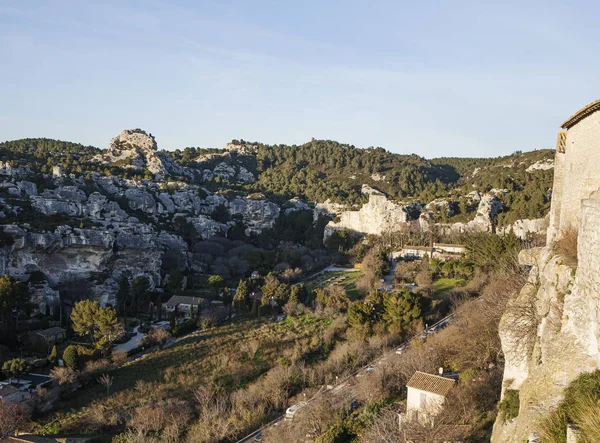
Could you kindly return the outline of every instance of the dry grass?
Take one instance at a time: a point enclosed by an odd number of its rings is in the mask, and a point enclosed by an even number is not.
[[[554,243],[553,248],[554,253],[562,258],[566,266],[577,267],[578,261],[577,255],[578,237],[578,231],[573,227],[571,227],[561,232],[560,238]]]

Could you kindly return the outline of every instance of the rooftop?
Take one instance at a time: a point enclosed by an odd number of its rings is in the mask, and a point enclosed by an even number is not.
[[[564,122],[561,126],[564,129],[569,129],[579,122],[595,112],[600,110],[600,100],[596,100],[582,108]]]
[[[18,391],[20,390],[11,385],[0,385],[0,397],[5,397],[12,394],[20,392]]]
[[[66,334],[66,330],[62,328],[58,327],[54,327],[47,329],[43,330],[35,331],[35,333],[45,338],[45,339],[52,338],[53,338],[58,335]]]
[[[455,381],[451,379],[440,376],[417,371],[410,379],[406,386],[412,388],[444,396],[446,396],[450,390],[454,387]]]
[[[416,250],[420,250],[429,251],[433,248],[425,246],[415,246],[405,245],[403,249]]]
[[[461,248],[466,249],[466,246],[459,244],[453,244],[437,243],[433,243],[433,246],[436,247],[444,247]]]
[[[204,299],[200,297],[182,296],[174,295],[167,301],[166,305],[169,306],[175,306],[179,304],[194,305],[196,305]]]

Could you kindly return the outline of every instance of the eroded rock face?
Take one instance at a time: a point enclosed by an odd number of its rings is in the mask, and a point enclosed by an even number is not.
[[[498,233],[502,235],[512,232],[518,237],[525,240],[530,234],[545,234],[548,227],[549,217],[538,219],[523,219],[515,221],[513,224],[506,226],[497,230]]]
[[[385,196],[377,192],[369,193],[369,200],[359,211],[343,211],[336,214],[339,220],[329,222],[325,231],[325,238],[329,237],[335,230],[345,229],[359,233],[380,235],[385,232],[399,231],[412,225],[424,230],[431,229],[432,225],[437,225],[441,230],[459,232],[495,232],[494,219],[502,208],[502,204],[495,194],[489,193],[482,196],[478,194],[479,202],[477,212],[473,220],[466,223],[440,224],[434,223],[431,211],[437,211],[445,206],[449,216],[453,215],[453,203],[444,199],[435,200],[424,207],[417,203],[405,204],[392,202]],[[335,211],[339,208],[318,204],[315,210],[315,215]],[[495,192],[500,193],[501,189]]]
[[[520,257],[522,264],[532,265],[528,283],[522,290],[518,297],[509,304],[500,324],[500,335],[506,362],[504,375],[503,390],[510,389],[520,390],[520,414],[512,423],[496,422],[492,442],[510,442],[525,440],[531,431],[535,431],[546,414],[560,402],[569,383],[580,374],[600,368],[600,351],[598,345],[600,337],[600,295],[597,290],[600,284],[600,258],[596,251],[600,244],[600,232],[597,228],[597,220],[600,215],[600,200],[584,202],[578,245],[578,265],[577,269],[564,265],[564,259],[555,255],[551,246],[541,249],[530,251]],[[530,309],[530,314],[524,315],[525,308]]]
[[[214,237],[223,236],[227,231],[229,227],[226,224],[220,223],[205,215],[199,215],[195,217],[191,217],[187,218],[187,221],[193,224],[198,234],[201,238],[206,240]]]
[[[332,221],[327,224],[325,235],[326,239],[334,230],[344,229],[365,234],[380,234],[387,231],[397,231],[401,225],[406,224],[410,219],[407,212],[412,205],[399,204],[389,201],[386,196],[379,193],[370,193],[368,203],[364,204],[360,210],[356,211],[345,211],[340,214],[338,222]]]
[[[263,200],[254,200],[238,198],[229,203],[229,212],[232,216],[241,215],[243,222],[246,227],[245,233],[249,236],[259,234],[263,229],[272,227],[279,215],[280,209],[276,204]]]

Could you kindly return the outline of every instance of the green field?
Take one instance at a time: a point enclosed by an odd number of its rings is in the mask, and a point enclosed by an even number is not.
[[[309,279],[303,282],[307,289],[311,291],[318,288],[324,288],[330,285],[341,285],[346,289],[349,299],[353,301],[359,298],[359,293],[356,286],[356,282],[359,280],[363,273],[359,271],[352,272],[336,271],[334,272],[327,272]]]
[[[455,279],[442,278],[437,280],[433,283],[433,295],[435,299],[443,300],[448,297],[453,288],[457,286],[462,286],[465,284],[465,280]]]

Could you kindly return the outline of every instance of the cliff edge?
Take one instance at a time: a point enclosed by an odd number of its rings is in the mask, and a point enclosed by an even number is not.
[[[600,111],[600,100],[585,107],[564,123],[558,137],[556,153],[554,185],[546,247],[522,252],[520,262],[531,267],[528,281],[516,298],[510,302],[502,318],[499,331],[505,356],[505,365],[502,397],[509,390],[519,391],[520,408],[517,418],[506,421],[500,415],[495,423],[492,442],[537,441],[542,421],[564,398],[564,390],[577,376],[600,368],[600,253],[600,225]],[[577,260],[570,259],[561,246],[568,236],[577,236]]]

